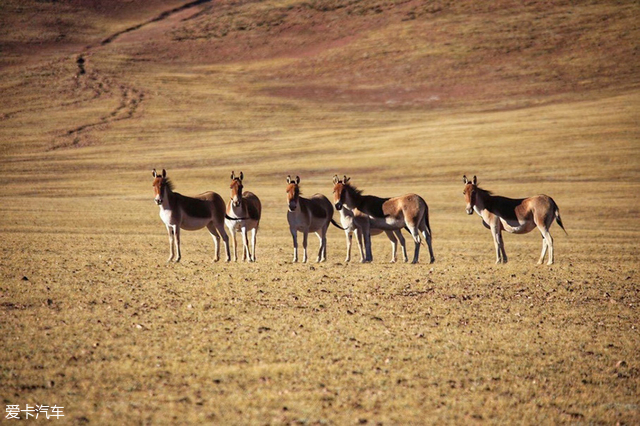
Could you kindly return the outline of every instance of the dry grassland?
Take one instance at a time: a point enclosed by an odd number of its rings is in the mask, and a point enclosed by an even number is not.
[[[298,1],[200,5],[120,36],[103,46],[99,41],[134,24],[85,9],[91,20],[73,43],[31,50],[2,32],[6,53],[0,80],[0,177],[0,234],[0,398],[4,404],[64,406],[66,424],[640,424],[640,274],[640,147],[637,30],[629,22],[638,4],[589,3],[569,14],[567,4],[528,11],[539,20],[522,30],[530,16],[453,8],[449,13],[417,8],[413,19],[402,20],[418,2],[380,2],[381,12],[357,9],[365,2],[310,2],[305,16]],[[375,237],[373,264],[346,263],[344,233],[330,228],[327,263],[291,264],[292,248],[286,220],[285,179],[288,174],[301,176],[303,194],[331,193],[335,173],[348,175],[363,192],[386,197],[416,191],[429,203],[436,263],[429,265],[425,247],[419,265],[389,264],[390,246],[384,237]],[[164,168],[183,195],[213,190],[228,198],[229,171],[245,172],[245,188],[261,197],[263,209],[256,264],[213,262],[213,243],[205,230],[182,234],[182,262],[167,265],[168,241],[151,189],[151,170]],[[558,202],[568,237],[554,224],[556,265],[538,266],[540,235],[504,236],[510,263],[496,266],[492,238],[477,216],[465,215],[461,175],[477,175],[482,187],[513,198],[545,192]],[[558,33],[551,54],[541,48],[563,17],[588,29],[579,44],[586,64],[567,65],[567,34]],[[430,60],[435,82],[426,85],[396,64],[404,59],[418,68]],[[471,40],[492,51],[497,75],[470,74],[485,55]],[[412,54],[405,37],[440,25],[444,33],[416,46]],[[173,2],[154,2],[133,16],[141,23],[177,5]],[[612,66],[609,52],[594,48],[599,43],[637,53]],[[618,43],[596,32],[605,14]],[[362,45],[381,68],[368,73],[363,64]],[[268,17],[273,29],[251,24],[257,15]],[[501,48],[504,30],[522,35]],[[58,37],[37,32],[22,33],[27,40]],[[319,241],[309,236],[310,258],[315,259]],[[546,81],[545,66],[565,73]],[[226,28],[226,52],[214,32]],[[77,55],[86,59],[86,74],[78,74]],[[238,29],[244,18],[259,33]],[[454,80],[461,83],[450,93],[443,89]],[[539,70],[524,71],[540,57]],[[448,59],[442,70],[434,64],[441,57]],[[13,25],[25,24],[7,11]],[[227,22],[215,13],[232,12]],[[300,31],[301,21],[317,24]],[[410,89],[395,97],[399,85]]]

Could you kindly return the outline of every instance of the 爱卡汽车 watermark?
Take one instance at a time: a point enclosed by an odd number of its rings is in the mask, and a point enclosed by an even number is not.
[[[38,419],[40,415],[43,415],[39,418],[54,419],[59,419],[64,416],[63,411],[64,407],[55,405],[51,406],[34,404],[33,406],[26,404],[25,408],[21,410],[21,406],[17,404],[13,405],[9,404],[6,407],[6,413],[5,419],[15,419],[17,420],[34,418]]]

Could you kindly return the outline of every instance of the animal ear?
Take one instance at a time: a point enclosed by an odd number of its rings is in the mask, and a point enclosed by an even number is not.
[[[233,180],[234,180],[235,176],[235,174],[233,170],[231,173],[230,179]]]
[[[338,183],[339,181],[339,179],[337,175],[334,175],[333,180],[334,185]]]
[[[296,177],[295,183],[298,184],[300,183],[300,178],[301,177],[297,176]]]
[[[350,177],[348,177],[345,175],[343,179],[343,183],[346,184],[350,181]]]
[[[477,185],[477,178],[474,174],[473,181],[473,185]]]
[[[287,177],[287,184],[290,184],[291,182],[291,177],[289,174]]]
[[[166,171],[164,168],[162,172],[162,177],[165,178],[166,176]]]
[[[463,175],[463,183],[466,184],[469,182],[466,176],[467,175]]]
[[[157,174],[156,169],[153,169],[152,174],[155,179],[157,176]]]
[[[240,179],[242,182],[243,178],[243,173],[241,170],[240,175]]]

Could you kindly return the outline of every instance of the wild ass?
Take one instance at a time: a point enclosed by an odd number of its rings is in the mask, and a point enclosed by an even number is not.
[[[299,186],[300,180],[298,175],[294,180],[288,175],[286,188],[288,207],[287,218],[293,240],[294,253],[293,256],[293,262],[298,262],[298,250],[297,231],[303,232],[303,262],[307,262],[308,258],[307,253],[307,240],[309,232],[315,232],[320,240],[320,247],[316,261],[321,262],[326,261],[326,234],[330,222],[339,227],[336,222],[332,219],[333,213],[333,207],[328,199],[322,194],[315,194],[309,199],[302,197]]]
[[[494,195],[489,191],[477,187],[477,179],[476,175],[470,182],[465,175],[463,181],[465,185],[463,193],[467,204],[466,209],[467,214],[471,215],[474,211],[481,216],[485,227],[491,230],[494,241],[496,253],[496,263],[506,263],[507,259],[502,236],[502,230],[516,234],[525,234],[537,227],[542,235],[542,252],[537,264],[542,264],[548,248],[549,253],[547,265],[553,264],[554,257],[553,240],[548,230],[555,220],[562,229],[567,234],[561,220],[558,206],[550,196],[540,195],[522,199],[513,199]]]
[[[255,262],[256,258],[256,236],[261,216],[261,203],[257,196],[248,191],[243,192],[243,172],[237,177],[232,170],[230,187],[231,191],[231,198],[228,203],[226,209],[225,223],[231,235],[233,244],[233,260],[237,262],[237,248],[236,233],[239,229],[242,235],[243,245],[243,261]],[[251,240],[251,249],[249,248],[248,233],[249,229],[252,233]]]
[[[369,221],[369,217],[361,213],[357,215],[345,205],[339,210],[340,218],[340,222],[345,232],[347,249],[345,262],[349,262],[351,256],[352,236],[355,235],[358,248],[360,252],[360,263],[366,262],[365,247],[363,236],[363,229]],[[396,230],[392,231],[388,230],[383,230],[370,227],[370,235],[374,236],[385,232],[392,245],[392,254],[391,263],[397,262],[397,242],[399,241],[402,248],[404,262],[408,262],[405,240],[401,230]],[[340,181],[337,175],[334,178],[334,185]]]
[[[214,192],[209,191],[194,197],[188,197],[173,191],[174,187],[163,168],[161,176],[153,168],[153,185],[156,204],[160,207],[160,216],[168,231],[170,247],[170,254],[168,262],[172,260],[179,262],[181,258],[180,243],[180,230],[199,230],[206,226],[214,240],[215,250],[214,262],[219,260],[219,241],[222,236],[226,249],[227,261],[230,260],[228,237],[224,229],[225,204],[221,196]]]
[[[339,212],[345,205],[357,215],[362,214],[368,216],[369,222],[362,222],[362,229],[366,250],[366,261],[373,261],[371,250],[371,229],[380,229],[386,231],[398,231],[406,227],[413,237],[415,244],[414,256],[412,263],[418,263],[422,235],[428,246],[430,255],[430,264],[435,261],[432,246],[432,238],[428,215],[428,207],[424,199],[415,194],[407,194],[403,196],[390,198],[382,198],[370,195],[362,195],[362,191],[349,184],[350,178],[345,176],[342,180],[334,179],[334,197],[335,207]]]

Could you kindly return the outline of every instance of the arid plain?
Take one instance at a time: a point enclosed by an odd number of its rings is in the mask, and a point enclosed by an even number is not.
[[[67,424],[640,424],[639,244],[640,234],[640,7],[636,1],[545,2],[405,1],[199,1],[8,1],[0,8],[0,215],[0,343],[0,395],[4,422],[6,405],[63,405]],[[393,196],[415,191],[428,202],[436,262],[430,265],[425,247],[419,264],[390,263],[390,245],[383,236],[374,237],[374,263],[360,265],[356,248],[346,263],[344,232],[329,228],[327,263],[293,264],[285,195],[286,175],[300,176],[304,195],[331,194],[333,174],[346,175],[366,194]],[[261,197],[263,207],[256,264],[213,262],[213,242],[205,230],[182,234],[182,262],[167,264],[168,240],[151,190],[152,168],[166,169],[179,192],[189,196],[212,189],[228,200],[230,171],[244,171],[246,188]],[[556,264],[538,266],[540,234],[504,235],[509,263],[496,266],[492,238],[477,215],[466,216],[461,175],[477,176],[481,187],[514,199],[545,192],[557,201],[568,236],[554,224]],[[309,236],[312,260],[319,241]]]

